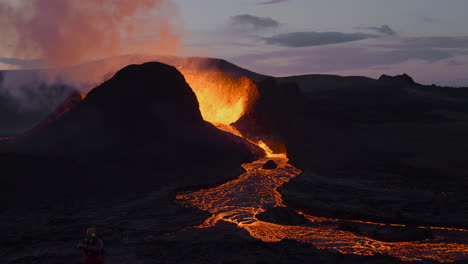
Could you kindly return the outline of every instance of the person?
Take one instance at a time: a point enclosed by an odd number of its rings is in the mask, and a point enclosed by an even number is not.
[[[104,244],[102,240],[96,234],[96,228],[88,228],[86,231],[86,238],[81,241],[77,246],[81,250],[83,251],[83,256],[82,260],[83,264],[99,264],[103,263],[103,256]]]

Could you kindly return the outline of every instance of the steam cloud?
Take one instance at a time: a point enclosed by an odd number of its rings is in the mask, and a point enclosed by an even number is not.
[[[0,95],[13,96],[21,107],[38,109],[33,102],[39,100],[53,102],[57,98],[51,98],[51,93],[44,92],[45,87],[65,84],[86,93],[101,82],[110,77],[116,71],[130,63],[139,63],[144,62],[121,54],[165,55],[175,55],[181,43],[183,32],[177,14],[177,9],[171,0],[0,0],[0,55],[5,60],[16,61],[19,68],[26,68],[31,65],[21,62],[35,61],[34,67],[45,68],[35,74],[27,71],[21,72],[4,72],[0,86]],[[97,60],[92,63],[87,62]]]
[[[59,67],[75,65],[89,60],[137,52],[149,54],[174,54],[180,41],[175,19],[176,7],[168,0],[18,0],[3,0],[0,4],[0,30],[3,36],[0,42],[0,51],[7,52],[10,57],[25,59],[41,59],[47,67]]]

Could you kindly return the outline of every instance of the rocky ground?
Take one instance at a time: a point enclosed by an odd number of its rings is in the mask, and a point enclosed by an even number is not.
[[[468,90],[418,85],[407,75],[391,77],[383,75],[380,79],[342,77],[336,76],[306,76],[266,81],[259,84],[260,98],[255,105],[236,125],[243,133],[248,134],[252,131],[261,131],[265,134],[270,134],[271,141],[286,144],[291,162],[305,172],[285,185],[282,192],[287,204],[293,207],[302,209],[313,215],[401,223],[467,227],[468,210],[467,179],[468,167],[466,161],[468,142],[465,135],[468,130]]]
[[[419,187],[409,184],[402,179],[396,179],[395,175],[376,174],[377,179],[361,177],[349,177],[348,175],[328,177],[307,171],[285,185],[281,192],[287,204],[293,207],[302,209],[313,215],[390,223],[435,226],[447,226],[467,228],[466,217],[466,209],[467,199],[460,187],[451,192],[435,191],[428,188]],[[402,181],[398,183],[392,182],[398,180]]]
[[[1,211],[1,230],[2,236],[0,256],[0,262],[7,264],[31,263],[40,264],[79,263],[81,253],[74,247],[81,238],[85,229],[90,226],[96,227],[106,244],[106,263],[124,264],[129,263],[284,263],[351,263],[379,263],[383,264],[408,263],[388,256],[373,256],[345,255],[330,251],[314,249],[311,245],[290,241],[267,243],[251,238],[247,232],[232,225],[221,223],[210,229],[185,228],[200,224],[208,215],[200,211],[182,207],[171,202],[175,195],[173,191],[161,190],[148,194],[143,194],[110,203],[91,202],[75,203],[49,203],[33,209],[11,209]]]

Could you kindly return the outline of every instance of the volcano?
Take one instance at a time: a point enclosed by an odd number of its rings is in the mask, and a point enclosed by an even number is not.
[[[62,155],[73,154],[93,155],[105,152],[118,156],[130,158],[126,153],[132,153],[130,157],[150,156],[160,158],[192,155],[197,156],[210,156],[217,151],[242,158],[236,162],[249,159],[248,145],[229,134],[218,131],[211,124],[204,121],[201,115],[197,98],[180,73],[172,67],[158,63],[147,63],[140,65],[131,65],[117,72],[115,76],[90,92],[83,101],[63,116],[42,129],[20,140],[23,145],[32,152]]]
[[[5,181],[2,187],[4,196],[26,191],[34,193],[49,193],[61,183],[60,191],[81,189],[90,180],[108,192],[126,186],[132,185],[135,189],[167,185],[176,182],[178,187],[206,184],[223,180],[205,170],[202,174],[197,168],[211,167],[215,171],[228,171],[242,163],[252,161],[263,153],[261,149],[245,140],[226,132],[219,130],[202,118],[196,96],[183,77],[174,67],[159,63],[153,62],[140,65],[130,65],[117,72],[115,76],[94,89],[80,102],[81,97],[73,96],[52,115],[31,131],[10,141],[8,149],[15,152],[15,159],[5,153],[2,160],[5,173],[16,175],[13,182]],[[26,181],[38,169],[51,172],[39,176],[38,185],[17,185],[21,178]],[[66,166],[72,166],[84,174],[77,177],[68,185],[62,174],[67,170]],[[28,168],[18,169],[10,160],[16,160],[16,165],[22,162],[36,164]],[[161,174],[173,171],[169,179]],[[185,175],[189,172],[194,175],[190,178]],[[135,178],[127,175],[140,175]],[[125,164],[123,169],[119,164]],[[80,178],[84,181],[75,180]]]

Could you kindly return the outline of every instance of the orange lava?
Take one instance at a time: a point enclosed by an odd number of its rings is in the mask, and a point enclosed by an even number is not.
[[[266,157],[277,158],[282,158],[286,159],[287,158],[287,154],[285,153],[274,153],[267,144],[262,141],[259,141],[255,143],[257,145],[265,151],[266,155]]]
[[[257,222],[256,215],[271,207],[284,206],[281,196],[277,189],[296,175],[300,174],[301,171],[288,164],[286,159],[280,158],[263,158],[248,164],[242,164],[247,173],[243,174],[237,179],[214,188],[178,194],[176,199],[182,204],[196,207],[214,214],[201,226],[206,227],[210,227],[220,220],[236,223],[240,226]],[[271,159],[272,159],[280,165],[276,170],[261,170],[262,164]],[[267,173],[270,177],[264,177]]]
[[[257,87],[253,81],[248,78],[244,77],[236,79],[229,77],[226,73],[213,71],[200,71],[186,70],[179,66],[179,70],[183,74],[187,82],[191,87],[195,93],[199,102],[202,115],[205,120],[212,123],[219,123],[228,125],[237,121],[253,103],[256,99],[258,95]]]

